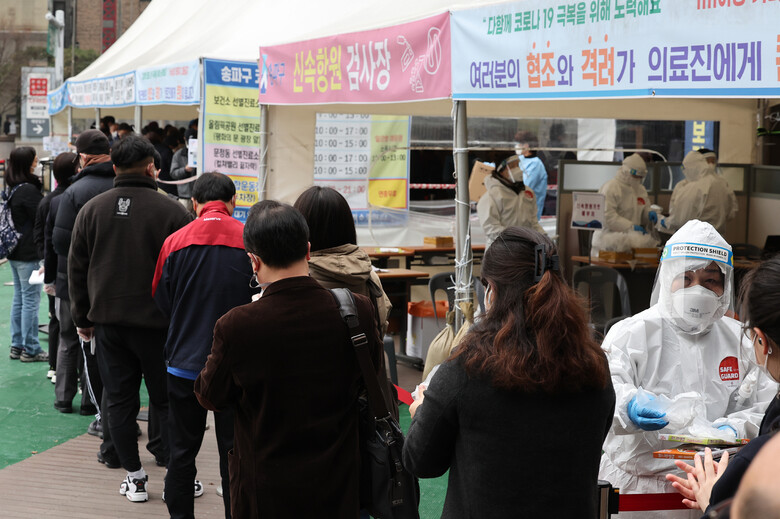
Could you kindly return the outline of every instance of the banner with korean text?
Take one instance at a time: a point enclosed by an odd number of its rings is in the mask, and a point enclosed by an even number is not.
[[[776,27],[780,14],[780,0],[526,0],[452,12],[452,70],[454,99],[548,99],[664,96],[674,97],[763,97],[780,95],[780,30]]]
[[[200,103],[200,75],[198,61],[192,61],[155,67],[139,69],[137,73],[136,83],[138,104],[143,105],[168,104],[178,104],[191,105]]]
[[[375,206],[404,211],[408,209],[409,144],[410,120],[409,116],[390,116],[358,114],[317,113],[314,145],[314,184],[335,189],[341,193],[349,203],[356,225],[367,225],[369,221],[369,206]],[[371,224],[387,225],[403,223],[405,214],[397,211],[377,211],[371,215]]]
[[[450,94],[450,41],[449,12],[417,21],[386,28],[338,35],[301,42],[260,48],[259,66],[261,71],[259,100],[263,104],[383,103],[449,98]]]
[[[204,81],[204,94],[201,107],[203,140],[200,144],[200,162],[205,172],[218,172],[226,174],[232,179],[236,187],[236,206],[233,216],[240,221],[245,221],[249,209],[258,199],[259,138],[260,124],[260,111],[257,99],[258,79],[257,63],[203,59]]]

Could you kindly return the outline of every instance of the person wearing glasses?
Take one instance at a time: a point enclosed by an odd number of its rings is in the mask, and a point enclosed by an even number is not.
[[[660,440],[658,432],[730,440],[755,437],[767,405],[776,392],[776,385],[738,357],[742,336],[740,323],[725,314],[732,307],[733,267],[731,248],[710,224],[692,219],[671,237],[664,248],[649,309],[617,323],[608,332],[602,345],[608,357],[617,400],[613,424],[605,443],[599,479],[606,480],[626,494],[654,494],[671,493],[675,490],[665,476],[675,471],[674,460],[653,458],[653,452],[677,445]],[[690,517],[689,511],[635,512],[621,517]]]
[[[510,227],[498,235],[483,257],[482,278],[487,287],[485,297],[486,314],[471,327],[453,355],[439,367],[428,388],[420,387],[418,399],[409,407],[412,418],[403,452],[404,467],[420,478],[438,477],[450,470],[442,518],[479,517],[548,517],[577,519],[597,516],[597,474],[602,445],[613,417],[615,397],[604,353],[589,331],[585,309],[560,272],[556,247],[546,235],[522,227]]]
[[[780,399],[776,394],[766,411],[759,430],[760,435],[743,448],[731,461],[726,453],[718,464],[713,463],[711,455],[705,455],[704,461],[690,465],[681,461],[676,462],[678,467],[686,472],[686,478],[667,474],[667,478],[684,498],[683,503],[693,509],[701,509],[706,514],[718,512],[722,514],[724,509],[730,505],[729,500],[734,497],[746,471],[760,451],[763,457],[764,447],[780,428]],[[780,378],[780,256],[762,263],[747,274],[743,280],[740,298],[740,308],[745,322],[743,330],[747,340],[743,340],[742,358],[758,367],[760,371],[776,384]],[[757,496],[746,493],[742,505],[743,513],[752,505]],[[759,493],[759,497],[770,503],[777,509],[778,503]],[[745,517],[758,517],[745,513]]]

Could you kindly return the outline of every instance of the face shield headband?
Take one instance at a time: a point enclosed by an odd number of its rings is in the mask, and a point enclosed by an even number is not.
[[[663,317],[671,319],[677,326],[687,333],[696,334],[704,332],[716,321],[723,317],[728,310],[733,307],[733,257],[730,249],[718,246],[687,242],[669,244],[664,248],[651,300],[651,305],[659,304],[659,309]],[[713,263],[722,274],[722,293],[718,294],[720,287],[720,276],[712,276],[712,269],[708,269]]]

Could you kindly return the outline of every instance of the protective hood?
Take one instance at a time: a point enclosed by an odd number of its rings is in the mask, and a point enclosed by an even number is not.
[[[712,324],[722,318],[732,305],[733,285],[733,260],[731,247],[720,235],[711,224],[697,220],[691,220],[681,227],[668,241],[664,248],[651,299],[651,305],[658,303],[662,317],[669,319],[683,332],[694,335],[708,331]],[[720,296],[712,290],[713,286],[699,285],[684,286],[684,277],[688,272],[692,276],[713,264],[723,273],[723,292]],[[677,284],[675,292],[671,291],[677,277],[681,278]]]
[[[617,176],[618,179],[627,184],[636,183],[636,178],[644,179],[647,173],[647,167],[645,162],[639,154],[633,154],[623,160],[622,164],[618,171]]]
[[[483,182],[487,191],[493,186],[500,185],[512,190],[516,194],[521,193],[525,188],[523,181],[514,182],[510,181],[494,171],[490,176],[485,177]]]
[[[347,286],[353,284],[364,286],[369,278],[372,268],[370,259],[366,252],[360,249],[357,245],[346,244],[336,247],[312,252],[309,264],[312,277],[319,280],[326,279],[340,283],[340,286]]]
[[[692,182],[698,180],[707,173],[708,168],[708,164],[705,157],[697,151],[690,151],[685,157],[683,161],[683,173],[687,180]]]

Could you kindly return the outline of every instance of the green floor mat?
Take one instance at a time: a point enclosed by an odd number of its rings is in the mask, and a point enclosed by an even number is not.
[[[46,362],[22,363],[18,360],[11,360],[8,356],[10,345],[10,311],[13,295],[13,287],[4,284],[13,280],[10,264],[4,263],[0,268],[0,451],[0,469],[84,433],[94,417],[78,415],[78,397],[74,400],[74,414],[63,414],[54,409],[54,386],[46,376],[50,364]],[[48,299],[42,293],[41,301],[40,324],[48,323]],[[40,333],[41,346],[48,351],[48,336]]]

